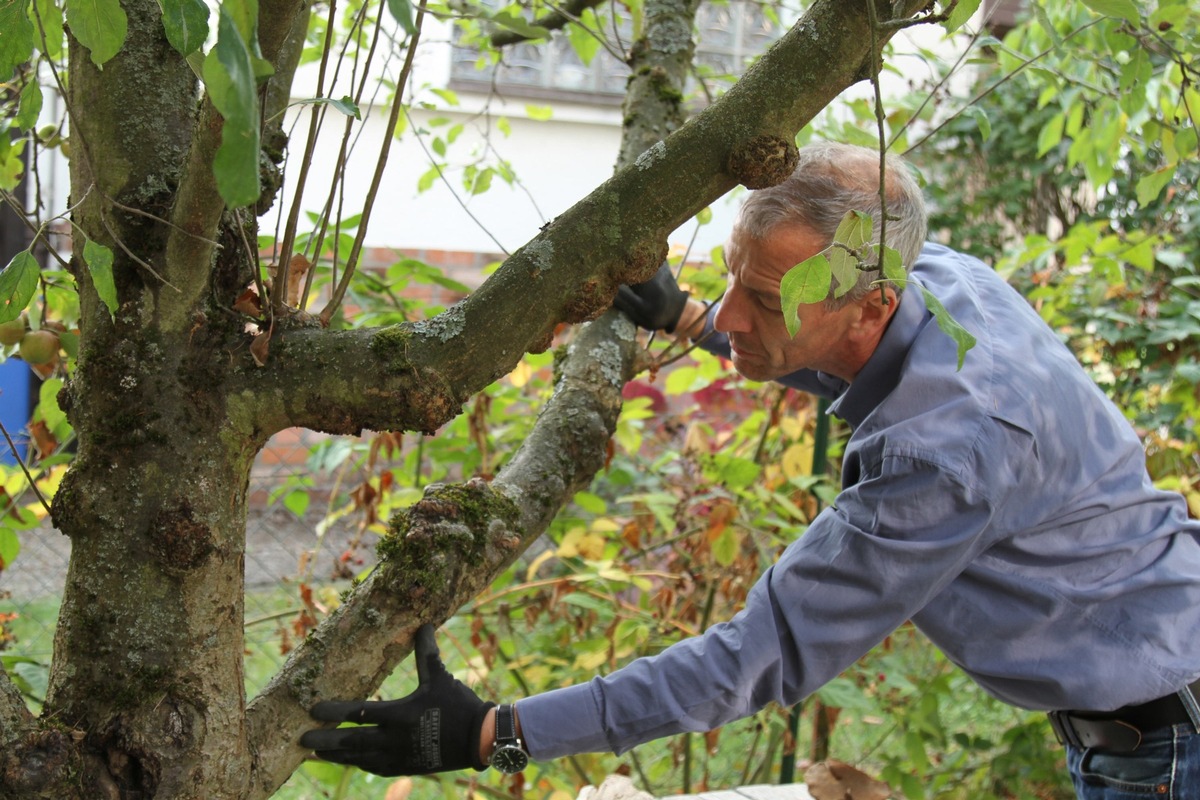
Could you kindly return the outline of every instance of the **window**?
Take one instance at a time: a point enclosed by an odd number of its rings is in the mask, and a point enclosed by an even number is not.
[[[473,48],[455,43],[452,52],[451,80],[454,87],[466,89],[490,87],[494,83],[497,88],[508,93],[535,98],[580,100],[585,102],[616,105],[622,101],[629,67],[603,48],[589,64],[584,64],[563,33],[555,33],[549,43],[512,45],[504,49],[501,62],[481,70],[475,67],[480,54]],[[700,32],[697,48],[697,63],[705,76],[738,78],[753,58],[761,54],[781,33],[781,26],[763,13],[761,4],[744,0],[732,0],[727,3],[703,3],[697,15],[697,26]],[[624,43],[630,42],[626,30]]]

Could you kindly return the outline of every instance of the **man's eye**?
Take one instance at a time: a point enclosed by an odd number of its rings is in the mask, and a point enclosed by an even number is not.
[[[756,299],[758,304],[765,309],[773,311],[780,311],[781,309],[780,297],[769,295],[757,294]]]

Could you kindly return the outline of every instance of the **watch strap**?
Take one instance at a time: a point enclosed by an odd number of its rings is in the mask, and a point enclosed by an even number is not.
[[[514,743],[517,739],[515,708],[513,704],[502,704],[496,707],[495,722],[496,726],[495,739],[497,745],[504,743]]]

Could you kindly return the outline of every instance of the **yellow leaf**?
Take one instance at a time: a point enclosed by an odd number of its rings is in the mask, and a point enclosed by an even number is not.
[[[587,560],[597,560],[603,557],[606,538],[596,533],[590,533],[581,528],[574,528],[567,532],[555,554],[560,558],[581,557]]]
[[[532,377],[534,373],[534,368],[525,361],[521,361],[512,371],[509,375],[509,381],[515,388],[520,388],[526,385]]]
[[[541,565],[546,561],[556,556],[555,553],[549,550],[545,550],[533,560],[527,570],[526,579],[527,582],[534,580],[537,572]]]
[[[813,447],[811,443],[799,443],[790,446],[785,452],[781,460],[783,471],[788,478],[811,475],[811,470],[813,455]]]
[[[575,669],[591,672],[595,670],[608,661],[609,654],[605,649],[601,651],[581,654],[576,657],[574,665]]]

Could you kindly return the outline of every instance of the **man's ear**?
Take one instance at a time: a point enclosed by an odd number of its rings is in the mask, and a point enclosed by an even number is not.
[[[895,289],[889,285],[881,290],[875,289],[868,293],[859,303],[859,313],[858,318],[854,324],[854,333],[861,335],[865,339],[877,338],[882,335],[896,310],[900,301]]]

